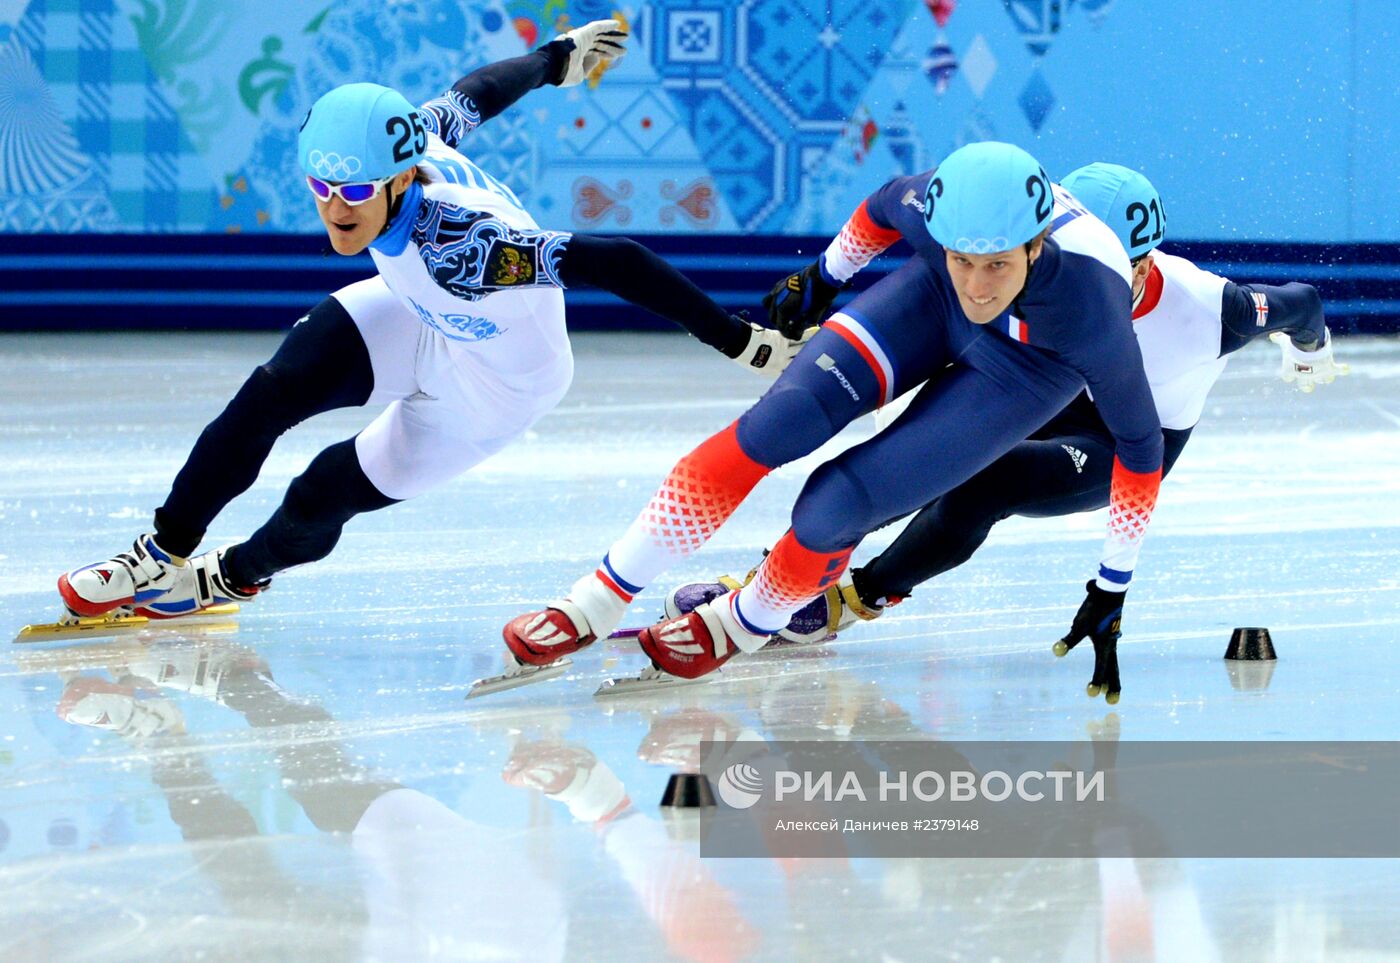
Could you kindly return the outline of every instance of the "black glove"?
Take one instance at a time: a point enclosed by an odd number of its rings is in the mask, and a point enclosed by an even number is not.
[[[840,290],[839,286],[833,286],[824,279],[819,261],[780,281],[762,301],[769,317],[769,324],[790,341],[800,340],[807,328],[822,322]]]
[[[1074,619],[1068,634],[1054,645],[1055,656],[1064,656],[1087,636],[1095,649],[1095,664],[1093,677],[1085,690],[1091,699],[1104,691],[1108,705],[1118,704],[1121,690],[1116,648],[1121,632],[1122,611],[1126,593],[1106,591],[1098,587],[1094,580],[1085,583],[1087,594]]]

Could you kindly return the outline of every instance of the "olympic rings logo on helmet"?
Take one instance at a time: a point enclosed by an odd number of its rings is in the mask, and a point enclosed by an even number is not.
[[[967,253],[980,255],[1005,252],[1014,246],[1004,235],[992,238],[981,237],[977,238],[959,237],[952,246],[955,250],[961,253]]]
[[[345,181],[357,174],[363,169],[362,161],[354,155],[342,156],[335,152],[326,153],[314,148],[307,156],[308,162],[318,175],[324,179],[334,181]]]

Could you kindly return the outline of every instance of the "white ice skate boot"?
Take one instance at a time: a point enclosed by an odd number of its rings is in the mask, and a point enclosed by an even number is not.
[[[124,552],[108,560],[78,568],[62,575],[58,581],[58,590],[68,610],[77,616],[90,618],[102,616],[123,606],[144,603],[164,595],[175,583],[182,569],[187,568],[187,560],[170,555],[158,546],[153,535],[148,533],[137,538],[130,552]]]
[[[192,615],[218,605],[246,602],[270,585],[270,580],[247,588],[236,586],[229,581],[222,562],[230,546],[226,546],[191,559],[174,573],[174,577],[165,592],[145,603],[135,605],[135,613],[154,619],[168,619]]]

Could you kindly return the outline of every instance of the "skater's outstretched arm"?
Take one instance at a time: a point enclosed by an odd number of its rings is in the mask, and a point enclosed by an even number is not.
[[[788,340],[775,331],[730,315],[677,269],[636,241],[623,237],[599,237],[574,233],[566,245],[558,267],[561,278],[568,287],[583,284],[598,287],[670,321],[728,357],[765,375],[776,377],[806,341],[805,337]]]
[[[1221,312],[1221,357],[1234,352],[1256,338],[1279,332],[1286,333],[1299,350],[1314,351],[1328,340],[1321,297],[1311,285],[1294,282],[1279,286],[1260,284],[1237,284],[1227,280],[1222,295]]]
[[[1280,286],[1227,282],[1222,294],[1221,315],[1221,357],[1233,352],[1256,338],[1267,335],[1282,351],[1281,377],[1304,392],[1312,392],[1317,384],[1331,383],[1337,375],[1349,374],[1349,366],[1335,361],[1331,336],[1326,326],[1321,298],[1313,286],[1294,282]]]
[[[566,34],[526,55],[483,66],[460,79],[442,96],[421,106],[426,126],[454,149],[466,134],[509,107],[530,91],[547,83],[558,86],[576,85],[601,62],[619,60],[625,52],[624,44],[628,36],[615,19],[592,22]]]
[[[730,315],[674,267],[635,241],[622,237],[601,237],[565,232],[514,228],[491,214],[440,203],[433,243],[423,249],[426,264],[438,285],[455,296],[472,300],[496,291],[538,286],[573,287],[581,284],[601,288],[674,323],[739,364],[774,378],[800,349],[806,338],[786,339],[777,332]]]

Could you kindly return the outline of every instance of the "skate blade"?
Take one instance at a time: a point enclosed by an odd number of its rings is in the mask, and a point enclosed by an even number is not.
[[[168,619],[156,619],[136,614],[111,614],[95,617],[66,617],[57,622],[24,625],[13,640],[15,644],[30,643],[76,638],[126,634],[131,631],[183,624],[193,628],[198,625],[202,630],[236,628],[238,623],[208,623],[206,619],[236,614],[239,610],[238,603],[228,603],[210,607],[190,616]]]
[[[604,641],[605,648],[613,652],[636,652],[638,639],[643,628],[622,628],[610,634]]]
[[[150,618],[153,623],[160,624],[170,624],[186,622],[193,622],[210,617],[233,615],[240,612],[240,604],[235,602],[229,602],[208,607],[191,614]]]
[[[503,674],[478,680],[472,686],[464,699],[471,699],[555,678],[563,674],[572,664],[572,660],[566,657],[548,666],[521,666],[510,669]]]
[[[13,641],[17,643],[24,643],[118,633],[126,629],[147,627],[151,622],[150,618],[134,615],[81,617],[57,622],[25,625],[19,631]]]
[[[606,699],[624,696],[650,694],[706,683],[712,680],[710,676],[693,679],[687,679],[671,675],[653,667],[648,667],[636,676],[616,678],[605,680],[594,693],[595,698]]]

